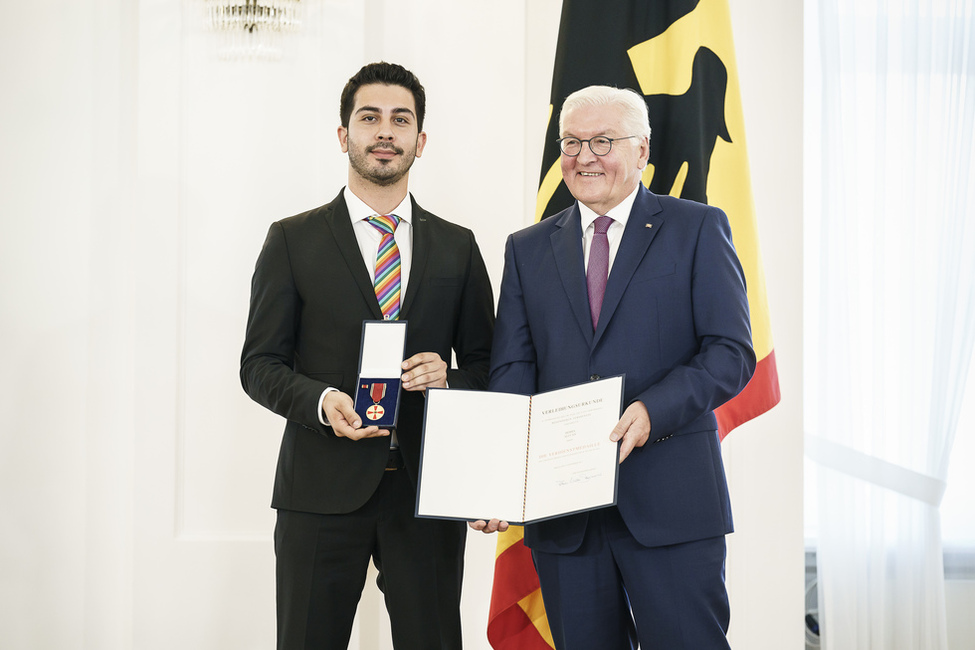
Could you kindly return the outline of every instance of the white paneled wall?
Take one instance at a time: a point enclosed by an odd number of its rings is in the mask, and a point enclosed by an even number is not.
[[[803,540],[802,474],[802,86],[802,1],[730,0],[732,19],[760,243],[765,267],[773,338],[783,401],[768,413],[734,431],[722,444],[730,483],[736,530],[729,538],[728,582],[732,605],[731,641],[734,648],[769,650],[804,647],[803,616],[804,587]]]
[[[46,0],[5,7],[0,29],[0,220],[0,345],[4,351],[0,387],[0,647],[52,650],[271,648],[274,636],[272,511],[267,507],[282,423],[246,398],[236,378],[251,272],[269,222],[331,200],[346,180],[346,162],[337,145],[338,95],[345,80],[366,61],[399,61],[416,72],[428,90],[428,146],[414,169],[412,188],[423,207],[474,229],[495,285],[499,285],[504,237],[531,221],[561,2],[557,0],[453,1],[309,0],[305,28],[279,63],[224,62],[200,24],[198,0]],[[802,648],[801,403],[801,1],[731,0],[749,146],[783,396],[779,408],[735,432],[725,445],[738,531],[730,538],[728,572],[735,648]],[[493,568],[494,538],[470,534],[463,606],[468,649],[487,649],[485,630]],[[382,598],[371,580],[363,599],[353,647],[389,648]]]

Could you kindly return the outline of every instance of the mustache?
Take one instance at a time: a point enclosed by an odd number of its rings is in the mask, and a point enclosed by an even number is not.
[[[392,144],[382,143],[378,143],[367,148],[367,153],[370,153],[376,150],[387,150],[397,154],[403,154],[403,149],[399,148]]]

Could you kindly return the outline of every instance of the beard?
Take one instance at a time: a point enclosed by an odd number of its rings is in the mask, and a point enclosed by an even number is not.
[[[361,177],[379,186],[387,186],[395,184],[407,174],[415,159],[415,151],[405,152],[405,150],[394,145],[382,143],[363,148],[349,146],[349,158],[351,167]],[[388,160],[371,160],[369,154],[376,149],[384,149],[395,153],[400,157]]]

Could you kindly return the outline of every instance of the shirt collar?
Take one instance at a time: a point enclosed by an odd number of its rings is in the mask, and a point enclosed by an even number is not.
[[[640,187],[639,183],[630,194],[616,206],[608,211],[605,215],[611,217],[615,222],[619,223],[625,227],[638,191]],[[600,216],[605,216],[595,212],[587,206],[581,202],[577,201],[581,216],[581,227],[584,234],[591,224]]]
[[[344,187],[344,196],[350,216],[351,221],[353,224],[379,214],[366,204],[347,187]],[[411,225],[412,215],[412,202],[408,192],[406,196],[403,200],[390,214],[394,214],[401,220]]]

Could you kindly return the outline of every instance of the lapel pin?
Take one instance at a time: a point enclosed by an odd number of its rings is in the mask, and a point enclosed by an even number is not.
[[[652,228],[652,224],[648,223],[644,226],[647,228]]]

